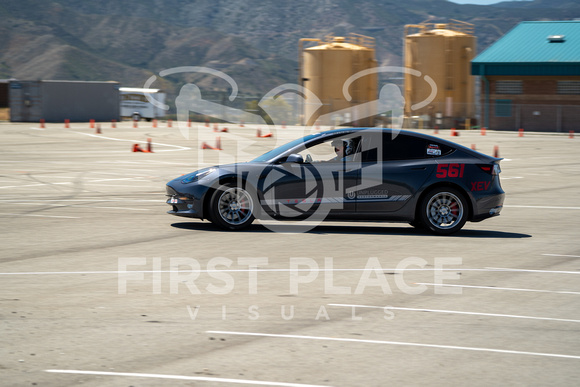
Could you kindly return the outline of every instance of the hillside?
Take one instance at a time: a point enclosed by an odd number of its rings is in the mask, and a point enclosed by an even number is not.
[[[423,21],[440,22],[456,19],[474,24],[480,50],[485,48],[522,20],[564,20],[580,17],[580,5],[570,1],[538,0],[527,2],[509,2],[488,6],[461,5],[443,0],[362,0],[355,3],[347,0],[282,1],[266,0],[259,2],[247,0],[228,1],[218,0],[136,0],[88,2],[81,0],[54,0],[48,3],[29,0],[0,0],[0,78],[92,80],[118,80],[125,86],[141,86],[153,74],[165,69],[180,66],[206,66],[225,72],[237,81],[242,95],[259,95],[283,83],[297,81],[297,43],[300,38],[308,37],[321,38],[328,34],[341,35],[356,33],[374,37],[377,41],[377,55],[380,65],[401,65],[404,24],[416,24]],[[192,78],[174,77],[158,84],[174,93],[186,81],[194,81],[204,89],[217,91],[227,89],[226,83],[209,75],[198,75]]]

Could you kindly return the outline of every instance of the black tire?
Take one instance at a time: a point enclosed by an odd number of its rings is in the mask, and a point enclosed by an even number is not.
[[[460,230],[466,222],[468,214],[468,206],[464,195],[454,188],[448,187],[440,187],[431,190],[425,195],[420,204],[419,215],[420,222],[431,232],[438,235],[450,235]]]
[[[227,184],[218,188],[213,194],[210,200],[209,213],[209,220],[219,227],[228,230],[240,230],[249,226],[254,221],[255,197],[246,189],[233,184]]]

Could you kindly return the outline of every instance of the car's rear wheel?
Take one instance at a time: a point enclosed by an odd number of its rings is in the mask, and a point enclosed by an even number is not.
[[[468,210],[466,199],[458,190],[450,187],[439,187],[428,192],[421,201],[420,216],[421,223],[431,232],[440,235],[448,235],[457,232],[463,227],[467,220]]]
[[[224,229],[231,230],[240,230],[250,225],[254,219],[254,201],[253,197],[249,191],[243,188],[233,184],[227,184],[220,187],[213,193],[210,204],[210,218],[211,222]]]

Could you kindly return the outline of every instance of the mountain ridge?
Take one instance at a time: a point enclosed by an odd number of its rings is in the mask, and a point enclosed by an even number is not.
[[[57,0],[42,2],[30,0],[11,1],[1,0],[0,7],[0,78],[91,80],[117,80],[124,86],[141,87],[150,76],[168,68],[183,66],[203,66],[220,70],[235,78],[243,94],[260,95],[283,83],[295,83],[298,75],[298,39],[303,38],[322,38],[330,33],[339,36],[354,33],[371,36],[377,40],[376,53],[379,65],[402,65],[404,25],[428,21],[434,23],[456,19],[474,24],[479,51],[486,48],[519,22],[525,20],[569,20],[580,16],[580,6],[572,2],[549,0],[498,3],[490,6],[462,5],[443,0],[362,0],[355,3],[347,0],[325,0],[282,2],[274,0],[225,2],[221,0],[136,0],[88,2],[81,0]],[[199,86],[216,92],[227,91],[227,84],[209,75],[173,76],[159,83],[172,94],[184,82],[196,82]]]

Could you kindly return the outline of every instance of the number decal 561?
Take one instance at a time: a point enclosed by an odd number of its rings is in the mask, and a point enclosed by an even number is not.
[[[448,177],[452,178],[463,177],[464,169],[465,164],[450,163],[452,164],[438,164],[437,168],[436,177],[439,178],[444,178]]]

